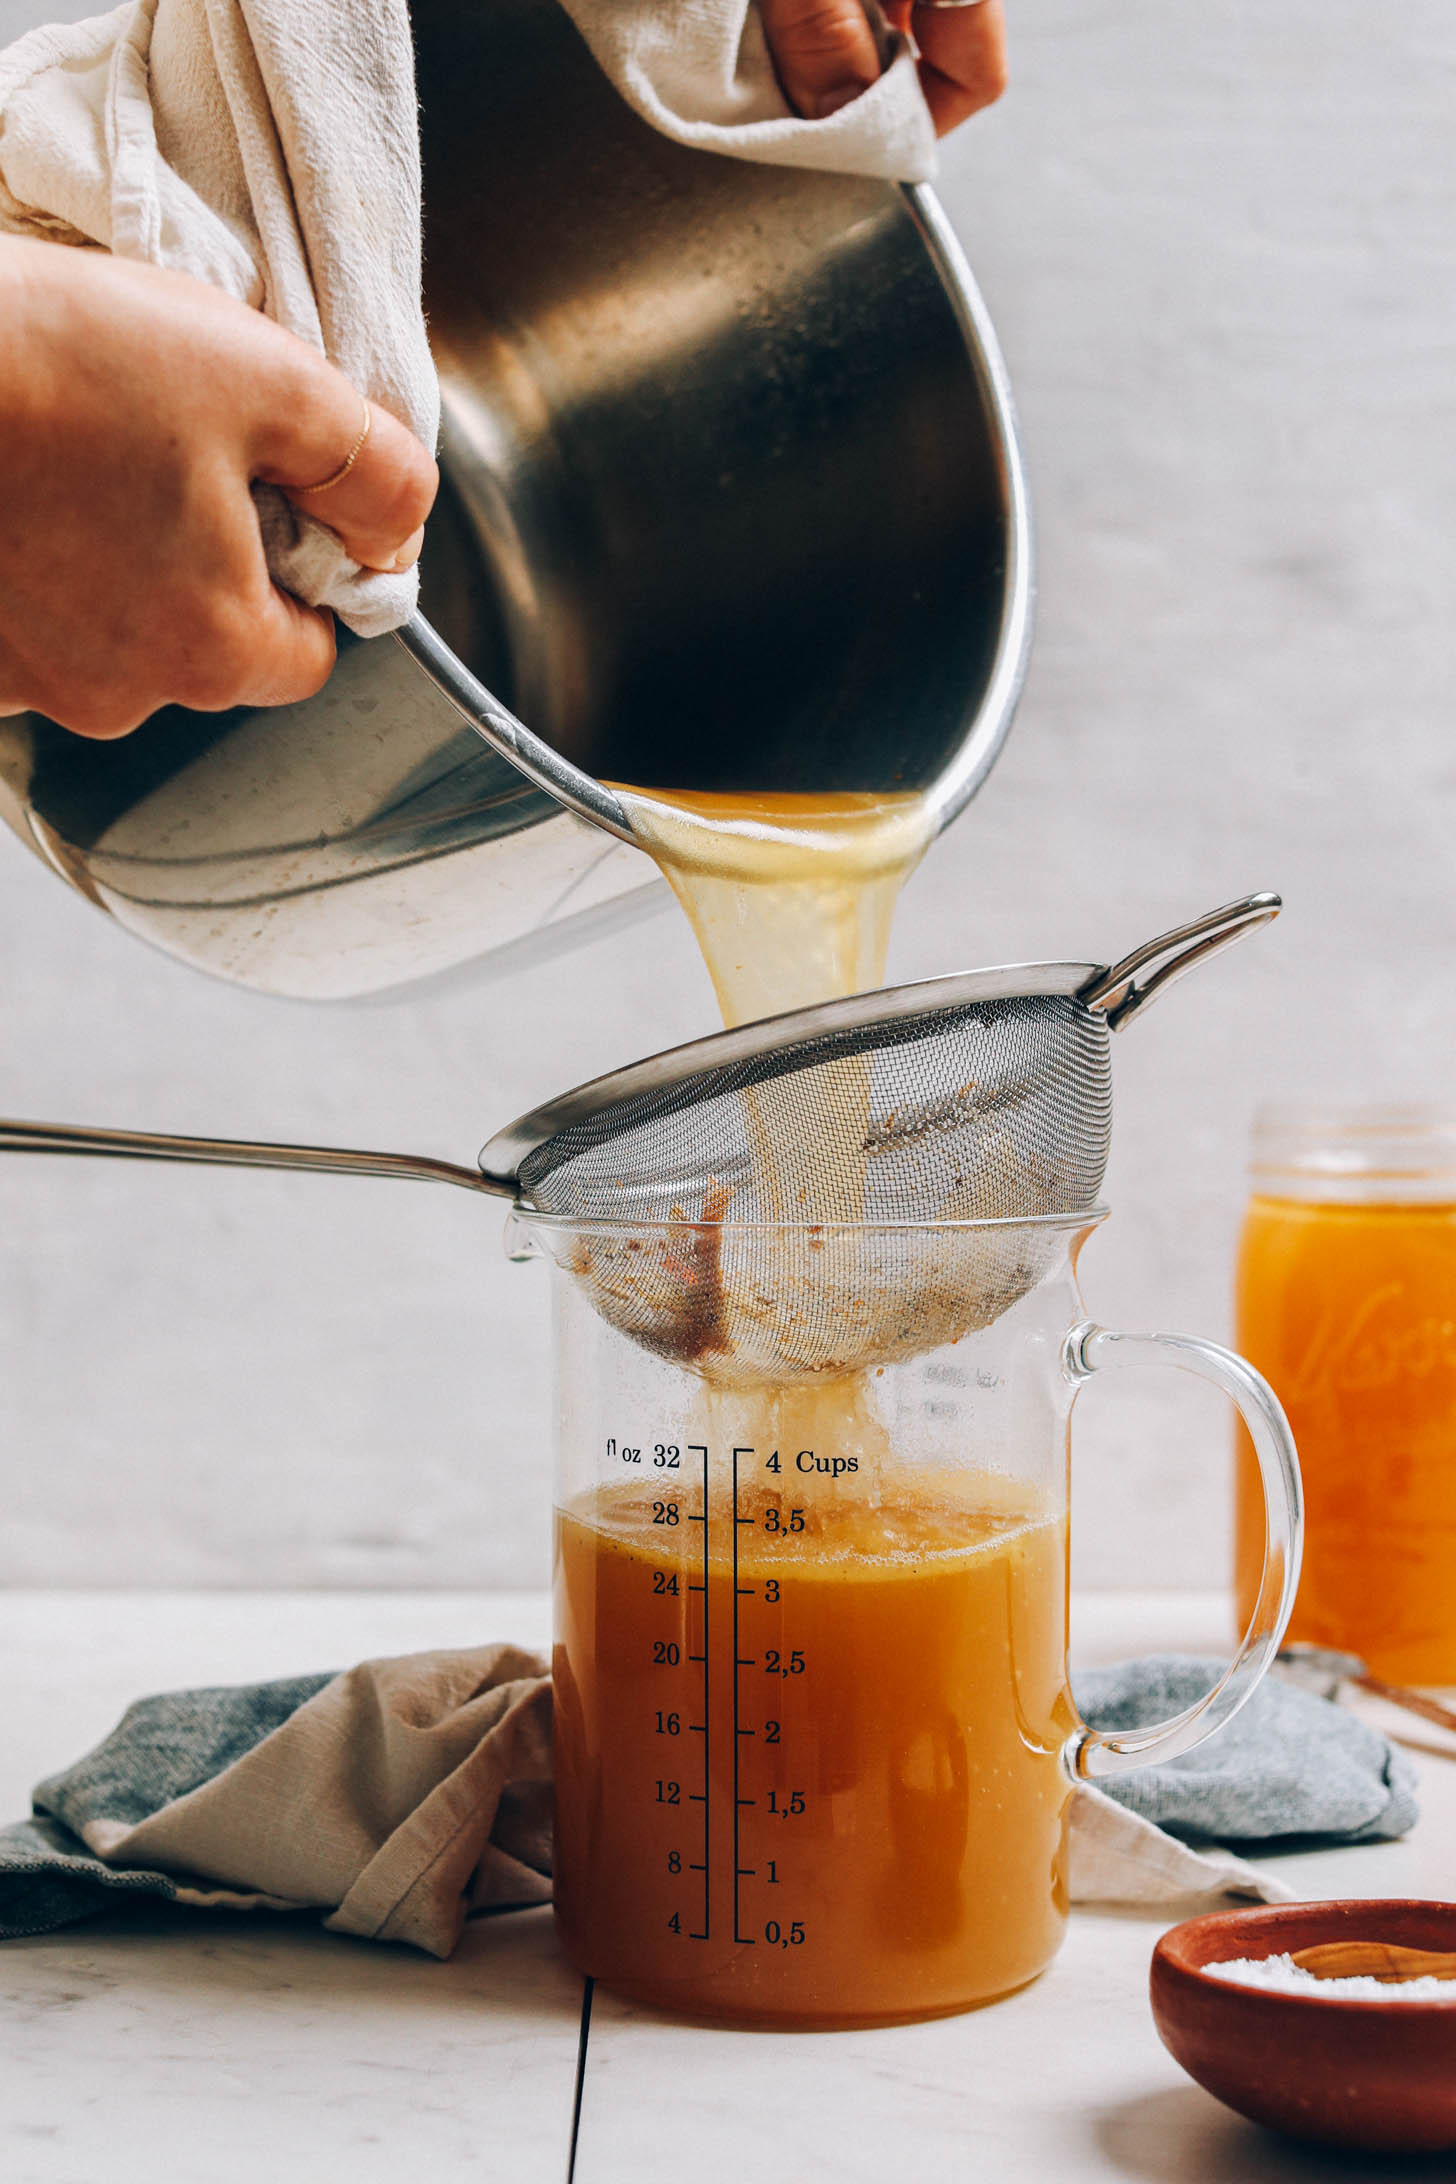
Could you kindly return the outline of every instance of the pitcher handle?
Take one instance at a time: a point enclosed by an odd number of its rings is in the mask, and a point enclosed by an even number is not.
[[[1284,1413],[1269,1383],[1240,1356],[1213,1342],[1185,1334],[1125,1334],[1086,1321],[1068,1333],[1063,1352],[1063,1368],[1077,1387],[1099,1371],[1133,1369],[1148,1363],[1190,1372],[1218,1387],[1232,1399],[1247,1426],[1257,1457],[1265,1505],[1265,1553],[1259,1594],[1236,1655],[1206,1696],[1164,1723],[1134,1730],[1105,1732],[1081,1724],[1064,1747],[1064,1762],[1074,1778],[1093,1781],[1173,1758],[1197,1746],[1229,1720],[1247,1700],[1277,1653],[1292,1609],[1299,1571],[1303,1530],[1302,1492],[1294,1442]]]

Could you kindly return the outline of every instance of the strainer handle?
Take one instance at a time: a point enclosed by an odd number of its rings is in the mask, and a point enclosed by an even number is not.
[[[514,1196],[512,1187],[472,1169],[430,1157],[345,1149],[204,1138],[0,1119],[0,1151],[38,1152],[397,1177],[445,1182],[499,1196]]]
[[[1278,915],[1283,903],[1277,893],[1266,891],[1236,901],[1151,940],[1108,969],[1098,972],[1079,992],[1080,1000],[1103,1013],[1112,1029],[1119,1028],[1164,989],[1207,958]]]
[[[1302,1493],[1295,1447],[1287,1420],[1273,1389],[1243,1358],[1215,1343],[1185,1334],[1122,1334],[1086,1322],[1071,1331],[1063,1348],[1063,1368],[1077,1387],[1097,1372],[1150,1366],[1187,1371],[1219,1388],[1233,1400],[1249,1432],[1258,1460],[1266,1518],[1265,1554],[1258,1597],[1234,1659],[1204,1698],[1165,1722],[1128,1731],[1106,1732],[1081,1725],[1064,1748],[1064,1761],[1074,1778],[1093,1781],[1172,1759],[1203,1742],[1239,1711],[1274,1660],[1292,1609],[1299,1572],[1303,1531]]]

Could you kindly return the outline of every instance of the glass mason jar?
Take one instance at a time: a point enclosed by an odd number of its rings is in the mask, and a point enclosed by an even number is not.
[[[1074,1265],[1092,1219],[772,1230],[770,1244],[807,1266],[844,1243],[869,1284],[890,1283],[899,1297],[983,1294],[989,1269],[1017,1301],[938,1347],[835,1378],[725,1386],[708,1359],[659,1354],[612,1323],[622,1302],[675,1266],[687,1282],[702,1274],[701,1229],[520,1216],[516,1241],[552,1264],[555,1342],[555,1901],[562,1944],[576,1968],[649,2005],[728,2022],[830,2027],[937,2016],[1006,1994],[1040,1972],[1059,1946],[1067,1912],[1066,1823],[1073,1786],[1191,1749],[1241,1705],[1280,1641],[1298,1562],[1298,1482],[1279,1405],[1241,1360],[1196,1337],[1111,1334],[1085,1319]],[[1169,1723],[1111,1735],[1078,1721],[1066,1676],[1068,1421],[1078,1387],[1094,1372],[1121,1367],[1190,1370],[1228,1391],[1248,1419],[1267,1485],[1269,1538],[1257,1600],[1236,1659],[1206,1698]],[[712,1258],[731,1294],[763,1263],[765,1229],[713,1223]]]
[[[1253,1130],[1252,1189],[1238,1261],[1236,1342],[1280,1394],[1300,1450],[1307,1500],[1307,1540],[1290,1637],[1360,1655],[1379,1676],[1406,1683],[1456,1684],[1456,1109],[1412,1106],[1269,1106],[1259,1109]],[[1236,1596],[1243,1610],[1257,1591],[1262,1551],[1262,1508],[1252,1451],[1241,1432],[1236,1477]]]

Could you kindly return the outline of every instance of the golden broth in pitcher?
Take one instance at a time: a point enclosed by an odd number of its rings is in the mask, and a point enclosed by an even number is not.
[[[1073,1721],[1065,1675],[1066,1527],[1027,1490],[989,1473],[881,1474],[876,1493],[809,1494],[802,1479],[763,1478],[740,1488],[737,1557],[722,1526],[704,1564],[693,1524],[662,1527],[650,1484],[609,1486],[557,1513],[557,1913],[571,1960],[639,2000],[715,2018],[828,2026],[945,2014],[1006,1992],[1036,1975],[1056,1950],[1067,1906],[1062,1825],[1068,1790],[1056,1757]]]

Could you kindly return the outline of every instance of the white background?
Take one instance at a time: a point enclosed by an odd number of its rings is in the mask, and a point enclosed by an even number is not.
[[[1106,1321],[1226,1333],[1249,1111],[1263,1094],[1445,1096],[1456,1056],[1450,830],[1455,813],[1456,12],[1443,0],[1372,11],[1319,0],[1169,6],[1165,0],[1010,0],[1014,88],[948,147],[941,191],[992,306],[1021,408],[1039,520],[1042,606],[1029,689],[998,772],[909,890],[890,967],[905,977],[1015,957],[1110,957],[1164,926],[1258,885],[1285,891],[1285,919],[1180,991],[1117,1043],[1113,1219],[1083,1259],[1090,1308]],[[548,1484],[545,1275],[503,1263],[497,1212],[460,1194],[391,1184],[0,1159],[0,1582],[112,1584],[531,1585],[545,1576]],[[466,1160],[494,1127],[545,1093],[713,1022],[705,976],[675,911],[535,973],[484,976],[401,1003],[325,1008],[271,1002],[208,983],[137,946],[4,838],[0,843],[0,1111],[47,1118],[408,1148]],[[1228,1552],[1226,1421],[1193,1385],[1139,1395],[1124,1383],[1084,1397],[1077,1441],[1076,1575],[1090,1585],[1219,1582]],[[67,6],[0,0],[0,40]]]

